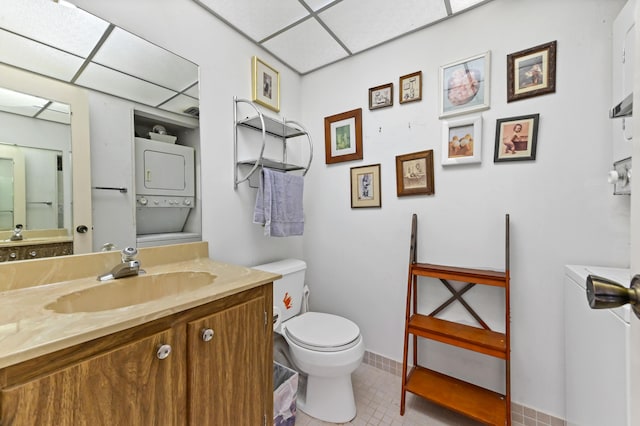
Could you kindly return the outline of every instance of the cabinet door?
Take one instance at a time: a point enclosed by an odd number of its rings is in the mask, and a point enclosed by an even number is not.
[[[268,409],[272,391],[269,384],[272,373],[272,368],[269,355],[271,346],[266,343],[271,337],[271,333],[265,325],[265,300],[263,296],[240,304],[188,324],[188,352],[189,414],[190,424],[195,426],[246,425],[262,425]],[[208,342],[202,338],[203,330],[213,330],[213,337]],[[267,418],[271,420],[271,412]]]
[[[184,389],[185,377],[184,330],[181,337],[171,329],[131,343],[29,382],[2,390],[0,423],[4,425],[20,426],[25,425],[54,425],[59,426],[100,425],[184,425],[185,394]],[[158,346],[168,343],[174,349],[168,357],[160,360],[157,356]]]

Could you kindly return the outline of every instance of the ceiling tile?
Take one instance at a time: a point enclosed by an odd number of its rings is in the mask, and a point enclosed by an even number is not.
[[[227,21],[255,41],[260,41],[287,26],[292,24],[308,15],[307,10],[296,0],[259,1],[251,0],[195,0]]]
[[[267,41],[263,44],[267,49],[286,63],[301,73],[305,73],[331,62],[338,60],[347,56],[347,52],[333,39],[315,19],[310,19]]]
[[[451,5],[452,13],[457,13],[463,10],[475,5],[483,2],[487,0],[449,0]]]
[[[0,87],[0,110],[3,111],[26,116],[32,117],[49,101],[35,96],[6,89]]]
[[[197,83],[187,90],[183,92],[186,94],[196,99],[199,99],[199,86]]]
[[[119,70],[131,75],[176,91],[183,91],[198,80],[198,68],[195,64],[145,40],[119,28],[115,28],[93,58],[93,62]]]
[[[0,62],[58,79],[69,82],[73,77],[84,61],[76,56],[75,56],[5,31],[0,30]]]
[[[368,0],[365,8],[360,0],[345,0],[323,12],[319,16],[344,43],[353,53],[358,52],[427,25],[447,16],[443,0],[405,0],[401,2],[391,2],[387,0]]]
[[[144,104],[148,105],[155,106],[174,95],[175,93],[169,90],[135,78],[99,65],[92,63],[91,62],[76,81],[76,84]]]
[[[304,0],[304,4],[305,3],[314,11],[316,11],[334,2],[339,2],[340,0],[337,1],[333,0]]]
[[[77,8],[64,6],[50,0],[25,0],[21,1],[9,0],[0,0],[0,27],[23,35],[28,38],[57,47],[66,51],[86,58],[100,38],[108,26],[107,22]]]
[[[198,100],[188,96],[182,95],[178,95],[165,103],[159,106],[159,108],[172,112],[185,115],[185,110],[195,107],[198,107]]]
[[[39,114],[37,118],[38,118],[65,124],[70,124],[70,109],[69,105],[57,102],[52,102],[47,108]]]

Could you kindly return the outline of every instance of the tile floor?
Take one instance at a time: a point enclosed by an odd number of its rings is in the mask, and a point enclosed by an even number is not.
[[[351,422],[345,423],[351,425],[378,425],[391,426],[404,425],[427,426],[477,426],[479,423],[408,393],[405,413],[404,417],[400,415],[401,377],[382,370],[371,365],[364,363],[353,373],[352,378],[357,408],[357,415]],[[296,417],[296,426],[309,426],[332,425],[313,418],[298,410]]]

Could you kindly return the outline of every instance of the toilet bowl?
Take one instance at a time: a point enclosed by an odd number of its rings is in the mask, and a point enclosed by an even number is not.
[[[306,264],[302,260],[288,259],[281,261],[257,266],[253,268],[281,274],[283,278],[273,283],[274,311],[278,312],[280,325],[274,330],[286,340],[293,368],[307,376],[305,385],[298,394],[297,403],[298,408],[309,415],[325,422],[342,423],[352,420],[356,414],[356,408],[351,379],[351,373],[361,364],[364,354],[364,343],[358,326],[350,320],[333,314],[314,312],[301,312]]]

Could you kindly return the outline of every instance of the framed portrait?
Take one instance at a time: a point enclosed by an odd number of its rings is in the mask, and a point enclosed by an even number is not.
[[[515,161],[535,160],[536,155],[537,137],[539,118],[539,114],[498,119],[496,125],[496,132],[494,162]]]
[[[440,118],[487,109],[490,107],[490,51],[440,67],[439,81],[440,113]]]
[[[362,146],[362,110],[361,108],[327,117],[324,118],[325,138],[325,146],[326,164],[363,159]]]
[[[257,103],[277,112],[280,110],[280,77],[279,72],[255,56],[252,57],[252,101]]]
[[[393,106],[393,83],[382,85],[375,87],[369,89],[369,109],[372,110],[387,107]]]
[[[424,194],[429,195],[434,194],[434,169],[433,150],[428,150],[408,154],[396,156],[396,170],[397,196],[403,196]]]
[[[557,41],[547,43],[507,55],[507,101],[509,102],[555,92],[556,88],[556,61]]]
[[[481,157],[482,119],[481,115],[477,114],[450,120],[443,121],[442,126],[442,165],[450,165],[476,163],[481,162]]]
[[[399,79],[399,101],[401,104],[411,102],[418,101],[422,99],[422,70],[414,73],[402,76]]]
[[[351,168],[351,208],[360,208],[381,207],[380,165],[380,164],[371,165]]]

